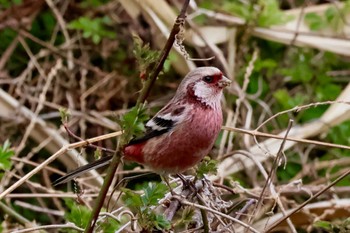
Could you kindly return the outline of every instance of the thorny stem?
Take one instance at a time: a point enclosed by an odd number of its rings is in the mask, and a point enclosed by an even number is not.
[[[163,49],[158,62],[154,69],[152,71],[148,79],[143,88],[137,101],[137,106],[140,106],[147,98],[158,76],[158,75],[163,68],[164,63],[172,47],[175,40],[177,34],[179,33],[183,23],[185,22],[186,15],[186,11],[188,7],[190,0],[186,0],[184,3],[179,15],[178,16],[175,22],[171,31],[168,39]]]
[[[153,70],[149,78],[146,82],[142,89],[136,105],[140,107],[142,103],[146,100],[154,84],[159,73],[163,68],[164,63],[174,43],[176,34],[180,31],[181,24],[185,21],[186,13],[190,0],[186,0],[184,3],[180,13],[172,29],[168,39],[163,49],[159,60],[157,64]],[[96,202],[89,219],[85,233],[91,233],[93,230],[102,207],[107,193],[111,184],[120,161],[122,154],[121,149],[125,145],[118,144],[116,152],[113,156],[111,163],[109,167],[98,197],[97,196]],[[125,142],[124,136],[123,135],[120,142]]]

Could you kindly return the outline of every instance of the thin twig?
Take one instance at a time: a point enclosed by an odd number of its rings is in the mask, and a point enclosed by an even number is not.
[[[64,211],[55,210],[41,207],[35,206],[37,205],[30,204],[30,203],[17,200],[13,203],[16,205],[23,208],[24,209],[28,209],[32,211],[38,212],[44,214],[50,215],[54,215],[58,216],[63,217],[65,213]]]
[[[60,50],[65,49],[66,45],[62,45],[62,47],[57,48],[52,45],[51,44],[41,40],[30,33],[27,31],[22,29],[18,31],[21,36],[25,37],[42,46],[46,48],[53,53],[63,58],[69,59],[70,58]],[[107,75],[107,73],[103,71],[99,68],[90,64],[86,63],[85,62],[80,60],[73,57],[72,56],[72,61],[76,64],[89,70],[95,73],[97,74],[95,75],[101,76],[103,77]]]
[[[276,201],[281,210],[285,217],[287,215],[284,209],[283,205],[278,197],[277,193],[275,192],[273,184],[273,180],[272,180],[274,176],[280,160],[283,153],[284,146],[286,142],[286,139],[288,135],[290,130],[291,130],[293,121],[291,120],[290,119],[287,129],[280,147],[278,152],[274,160],[267,178],[262,190],[260,194],[260,196],[251,216],[252,216],[248,221],[248,223],[250,223],[254,220],[253,216],[257,213],[263,200],[264,192],[265,194],[265,190],[269,185],[271,193],[274,195],[277,200]],[[296,233],[296,230],[290,219],[287,219],[288,224],[290,227],[292,231]]]
[[[92,143],[114,137],[120,136],[122,133],[122,131],[117,131],[119,132],[115,132],[92,138],[82,141],[63,146],[63,147],[54,154],[47,159],[38,166],[33,169],[11,186],[5,190],[0,194],[0,200],[4,198],[6,195],[10,193],[25,182],[34,175],[36,174],[49,164],[55,160],[59,156],[69,150],[84,146],[90,143]]]
[[[255,137],[265,137],[277,139],[284,140],[284,137],[282,136],[272,134],[264,133],[254,130],[248,130],[237,128],[226,126],[222,126],[222,129],[225,130],[238,132],[248,134]],[[302,143],[311,144],[328,147],[338,148],[343,149],[350,150],[350,146],[343,145],[339,144],[330,143],[318,141],[313,140],[296,138],[292,137],[286,137],[285,140],[290,141],[292,141]]]
[[[12,231],[12,233],[19,233],[34,232],[40,230],[57,229],[72,229],[81,232],[83,232],[83,229],[78,227],[72,223],[69,223],[65,224],[53,224],[41,226],[30,228],[25,229],[21,230]]]
[[[239,94],[239,98],[237,99],[236,104],[235,114],[230,125],[235,126],[236,126],[238,119],[240,111],[239,110],[243,101],[244,101],[246,97],[246,93],[248,86],[250,82],[250,77],[253,71],[254,67],[254,65],[257,59],[259,54],[259,50],[255,49],[251,60],[250,60],[245,72],[243,85],[241,89]],[[227,151],[231,151],[233,147],[233,142],[232,144],[234,134],[231,132],[228,137],[228,144],[226,152]],[[250,120],[252,118],[246,118],[246,120]]]
[[[95,149],[97,150],[101,150],[103,152],[113,154],[115,153],[115,150],[107,149],[109,148],[102,147],[92,144],[87,144],[86,147],[90,147]],[[66,123],[63,124],[63,125],[68,134],[69,135],[74,138],[80,141],[84,141],[84,139],[74,134],[70,129]]]

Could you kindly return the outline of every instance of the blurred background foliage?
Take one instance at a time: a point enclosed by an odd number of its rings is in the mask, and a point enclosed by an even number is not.
[[[185,25],[183,45],[191,58],[207,58],[215,56],[213,60],[186,60],[179,41],[172,51],[147,102],[148,110],[140,116],[133,110],[120,121],[122,115],[130,110],[135,104],[142,85],[165,43],[167,32],[171,27],[183,1],[179,0],[162,1],[152,0],[142,1],[90,0],[73,1],[31,0],[0,0],[0,84],[2,92],[0,106],[0,164],[1,192],[60,148],[62,142],[74,141],[61,129],[60,108],[67,108],[70,114],[68,125],[74,134],[84,139],[131,127],[131,135],[139,134],[143,129],[142,123],[155,113],[170,99],[182,77],[195,66],[211,65],[219,67],[230,78],[237,82],[225,93],[224,112],[228,125],[246,129],[255,129],[274,114],[300,106],[311,104],[308,108],[289,112],[275,117],[261,127],[260,131],[277,134],[286,129],[290,118],[301,129],[310,130],[304,126],[320,121],[327,126],[325,130],[314,129],[293,136],[343,145],[350,146],[350,117],[349,103],[340,105],[345,114],[332,116],[330,123],[322,118],[333,103],[323,104],[317,103],[336,100],[342,95],[341,100],[349,101],[350,61],[350,1],[251,0],[247,1],[220,0],[216,1],[204,0],[191,1],[188,11],[188,21]],[[350,166],[350,150],[315,145],[306,143],[299,143],[285,151],[286,165],[278,167],[274,180],[277,187],[287,186],[300,178],[307,187],[317,187],[333,180]],[[157,204],[167,191],[160,183],[144,183],[148,180],[159,182],[159,177],[151,175],[131,181],[123,190],[125,196],[115,205],[125,205],[139,215],[139,226],[146,231],[167,230],[175,226],[194,228],[192,210],[185,209],[177,222],[170,223],[161,215],[149,209]],[[217,167],[225,184],[238,192],[229,199],[233,204],[252,197],[231,185],[234,180],[247,190],[259,193],[265,181],[258,170],[242,169],[236,172],[220,173],[225,161],[222,154],[238,150],[248,150],[256,144],[250,137],[247,141],[243,134],[235,133],[231,138],[221,132],[211,156],[219,161],[206,160],[199,167],[199,177],[216,172]],[[31,223],[41,225],[72,221],[79,227],[84,227],[86,223],[80,221],[89,214],[92,198],[87,198],[81,208],[70,200],[29,197],[23,200],[17,197],[9,197],[3,202]],[[77,167],[77,153],[87,160],[93,160],[93,149],[86,148],[73,155],[69,153],[50,165],[52,169],[45,170],[17,189],[14,193],[53,193],[52,181],[67,171]],[[316,216],[311,216],[312,220],[301,223],[295,227],[301,232],[337,232],[341,229],[349,230],[349,223],[344,210],[339,217],[326,217],[313,226]],[[336,198],[350,200],[350,178],[346,177],[339,185],[344,189],[334,189],[333,193],[326,194],[320,201]],[[19,221],[15,216],[1,208],[5,214],[0,219],[3,231],[24,227],[24,223]],[[101,226],[101,231],[108,232],[119,228],[130,219],[125,216]],[[23,201],[31,205],[58,211],[38,218],[34,209],[23,205]],[[289,202],[286,207],[291,208],[309,197],[297,192],[296,197],[286,196]],[[73,192],[96,193],[99,189],[88,185],[83,188],[73,185]],[[98,146],[115,149],[116,139],[97,142]],[[267,169],[271,169],[272,161],[261,152],[262,161]],[[127,164],[124,170],[140,169],[136,164]],[[279,34],[288,32],[292,35],[287,39]],[[72,191],[72,186],[62,188],[68,192]],[[237,119],[231,113],[238,110]],[[251,71],[247,71],[253,60]],[[137,190],[144,190],[142,195]],[[254,51],[258,54],[255,60]],[[53,140],[44,141],[48,137]],[[37,188],[33,183],[40,184]]]

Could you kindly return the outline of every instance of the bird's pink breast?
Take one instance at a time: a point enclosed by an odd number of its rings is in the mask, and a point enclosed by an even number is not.
[[[142,151],[140,151],[141,146],[137,145],[128,146],[125,155],[126,159],[141,163],[160,173],[175,173],[182,172],[195,165],[205,156],[209,153],[216,139],[222,124],[222,117],[221,108],[218,112],[210,108],[197,107],[192,110],[188,118],[182,123],[176,126],[173,131],[164,134],[158,137],[153,138],[142,145]]]

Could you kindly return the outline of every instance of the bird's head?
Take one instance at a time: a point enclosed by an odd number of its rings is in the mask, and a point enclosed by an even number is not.
[[[220,99],[222,95],[222,89],[231,84],[231,80],[225,77],[219,69],[215,67],[201,67],[195,69],[187,74],[179,86],[177,91],[176,96],[180,97],[187,97],[195,101],[198,101],[202,104],[208,107],[215,108],[220,106]]]

